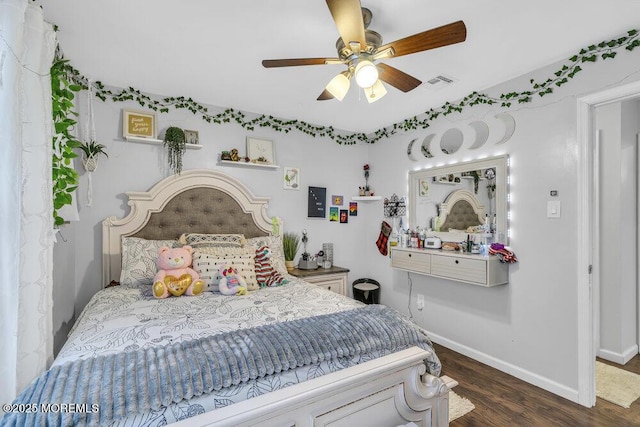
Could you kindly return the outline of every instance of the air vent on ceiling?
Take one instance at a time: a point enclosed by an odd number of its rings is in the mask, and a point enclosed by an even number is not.
[[[447,86],[457,81],[457,79],[455,79],[449,76],[439,75],[427,81],[428,84],[433,88],[438,88]]]

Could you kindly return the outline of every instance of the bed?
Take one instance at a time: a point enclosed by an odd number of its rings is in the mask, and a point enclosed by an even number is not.
[[[34,409],[33,413],[11,413],[0,419],[0,425],[103,425],[120,426],[199,425],[392,426],[413,423],[423,426],[448,426],[448,391],[456,382],[440,374],[440,364],[424,331],[395,311],[379,305],[366,305],[281,272],[287,284],[261,288],[241,296],[227,296],[207,291],[199,295],[154,299],[149,281],[153,255],[160,245],[173,244],[202,243],[202,237],[226,244],[240,235],[244,241],[232,250],[216,248],[194,256],[194,265],[212,257],[235,261],[257,247],[271,246],[274,269],[282,270],[279,244],[282,225],[267,215],[268,198],[254,196],[245,185],[230,176],[214,170],[191,170],[162,180],[147,192],[127,192],[130,213],[123,218],[109,217],[103,223],[103,283],[110,285],[94,296],[77,319],[68,340],[49,370],[33,382],[13,403]]]

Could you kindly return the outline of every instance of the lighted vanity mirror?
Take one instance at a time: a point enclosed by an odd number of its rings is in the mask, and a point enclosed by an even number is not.
[[[486,217],[496,230],[490,238],[491,241],[508,244],[507,191],[508,157],[504,155],[473,161],[409,172],[409,225],[412,230],[416,227],[431,229],[430,235],[440,237],[442,241],[455,242],[465,241],[469,233],[480,244],[483,237],[482,226]]]

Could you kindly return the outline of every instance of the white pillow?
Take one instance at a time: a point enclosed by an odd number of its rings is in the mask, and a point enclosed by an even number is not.
[[[255,254],[251,254],[224,256],[217,256],[199,252],[195,252],[193,259],[193,268],[200,276],[207,287],[206,291],[219,292],[219,280],[218,271],[222,265],[233,264],[241,275],[242,275],[247,283],[248,287],[258,287],[255,272]]]
[[[157,270],[156,262],[159,249],[164,246],[173,247],[177,245],[176,240],[149,240],[133,237],[122,237],[122,264],[120,280],[120,285],[151,285]]]
[[[256,250],[263,246],[268,246],[271,251],[271,265],[281,274],[287,274],[282,243],[282,238],[278,236],[262,236],[247,239],[247,245],[251,246]]]

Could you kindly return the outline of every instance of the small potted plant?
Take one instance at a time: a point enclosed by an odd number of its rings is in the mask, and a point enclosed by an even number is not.
[[[82,150],[83,154],[83,160],[82,158],[83,165],[86,171],[91,172],[96,171],[98,164],[98,157],[101,153],[107,157],[109,156],[104,150],[106,147],[102,144],[98,143],[95,141],[91,141],[89,142],[83,142],[77,147]]]
[[[300,237],[296,233],[290,232],[285,232],[283,235],[283,249],[285,260],[285,265],[288,271],[294,270],[294,259],[298,251],[300,241]]]
[[[182,160],[183,156],[186,151],[186,141],[183,129],[173,126],[166,129],[164,140],[164,144],[168,151],[168,158],[169,166],[175,174],[180,174],[182,170]]]

